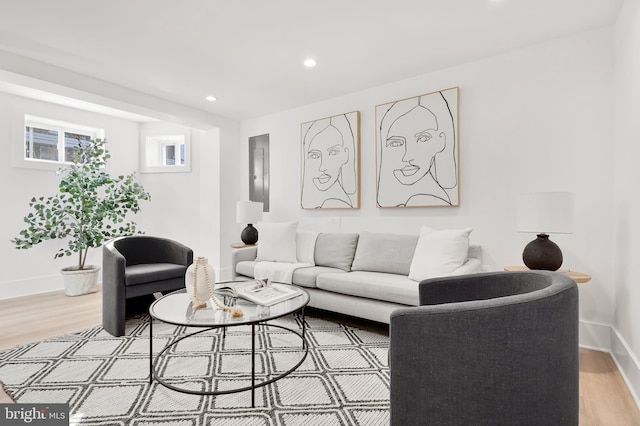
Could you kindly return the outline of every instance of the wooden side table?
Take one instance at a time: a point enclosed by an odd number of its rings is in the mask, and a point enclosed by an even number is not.
[[[229,246],[232,248],[237,248],[254,247],[255,245],[256,244],[252,244],[248,245],[241,242],[236,242],[238,243],[233,243]]]
[[[575,282],[579,284],[581,283],[585,283],[591,280],[591,276],[587,274],[580,272],[569,270],[564,269],[560,269],[556,271],[564,274],[572,278]],[[525,266],[507,266],[503,269],[506,271],[521,271],[530,270]]]

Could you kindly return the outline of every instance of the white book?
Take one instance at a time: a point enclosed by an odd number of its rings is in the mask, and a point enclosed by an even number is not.
[[[300,294],[295,289],[289,286],[280,284],[273,284],[271,285],[257,288],[239,294],[240,297],[260,305],[269,306],[297,296]]]
[[[225,283],[215,289],[215,293],[223,296],[236,297],[240,297],[260,305],[269,306],[296,296],[300,294],[295,289],[290,286],[279,284],[273,284],[267,279],[259,280],[242,281]]]
[[[228,282],[215,287],[215,292],[221,295],[221,296],[238,297],[243,293],[253,290],[271,285],[270,280],[266,279],[261,280],[252,280],[244,281]]]

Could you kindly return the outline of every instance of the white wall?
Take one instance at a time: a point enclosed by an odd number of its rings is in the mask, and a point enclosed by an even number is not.
[[[616,154],[614,163],[615,189],[615,237],[614,254],[615,302],[616,308],[614,326],[617,332],[612,338],[614,353],[623,373],[636,389],[636,396],[640,391],[640,373],[637,369],[640,352],[640,293],[638,282],[640,271],[640,198],[638,190],[640,179],[640,169],[637,162],[640,157],[640,57],[640,4],[637,0],[629,0],[624,3],[616,25],[615,44],[615,63],[616,75],[615,104],[616,119],[615,128],[615,150]]]
[[[59,269],[75,263],[76,259],[68,257],[54,260],[53,256],[58,249],[66,245],[60,241],[48,241],[28,250],[16,250],[10,242],[24,228],[22,219],[29,212],[28,201],[35,196],[48,196],[57,193],[57,179],[55,170],[45,171],[29,168],[13,167],[11,158],[12,146],[17,140],[18,149],[22,149],[25,113],[72,122],[105,129],[111,156],[106,169],[114,175],[136,172],[137,178],[151,195],[151,202],[143,202],[140,214],[130,216],[146,234],[175,239],[192,248],[196,256],[206,256],[221,277],[227,277],[230,260],[229,245],[236,240],[241,226],[235,223],[235,202],[239,197],[238,168],[235,161],[220,161],[221,156],[231,159],[238,159],[239,123],[219,117],[215,123],[200,125],[204,130],[163,122],[140,124],[136,122],[52,104],[0,92],[0,142],[6,155],[0,157],[0,179],[2,183],[2,210],[3,225],[0,231],[0,257],[3,274],[0,278],[0,299],[61,289],[63,285]],[[140,135],[188,132],[191,136],[192,171],[188,173],[140,173]],[[101,250],[97,248],[89,251],[88,264],[101,265]]]
[[[279,221],[302,217],[343,216],[342,222],[348,229],[372,229],[396,232],[417,232],[421,223],[440,228],[473,226],[472,241],[484,247],[484,262],[491,270],[521,264],[522,249],[535,235],[516,233],[515,199],[520,192],[561,190],[575,192],[576,209],[574,234],[551,236],[564,251],[565,267],[592,274],[592,281],[580,286],[580,316],[583,321],[612,324],[614,311],[613,262],[611,250],[613,243],[613,144],[612,137],[614,80],[613,27],[606,27],[452,68],[295,109],[243,122],[241,128],[242,187],[246,198],[248,191],[247,143],[249,136],[270,134],[271,210],[264,220]],[[461,207],[457,208],[380,209],[375,207],[375,156],[374,111],[375,105],[455,86],[460,86]],[[299,201],[300,149],[300,123],[345,112],[361,110],[361,209],[352,211],[337,210],[321,211],[301,210]]]
[[[142,145],[148,136],[185,134],[191,146],[191,171],[180,173],[164,173],[160,172],[138,173],[138,178],[145,188],[151,195],[151,201],[139,215],[140,223],[145,223],[144,232],[148,235],[157,236],[176,240],[199,252],[199,222],[200,188],[201,184],[200,171],[202,167],[199,161],[202,141],[201,132],[195,129],[177,124],[162,122],[153,122],[140,124],[140,141]]]
[[[147,233],[175,239],[192,248],[195,256],[204,256],[215,269],[218,279],[230,279],[230,244],[238,240],[241,228],[235,221],[235,208],[239,195],[238,164],[234,159],[239,159],[239,124],[229,119],[221,128],[214,130],[200,130],[169,123],[151,123],[142,125],[141,134],[174,134],[188,131],[191,135],[192,173],[145,173],[140,175],[141,181],[152,196],[150,206],[140,214],[144,222],[148,224]]]
[[[0,145],[6,155],[0,156],[0,180],[2,184],[2,215],[3,225],[0,229],[0,257],[3,274],[0,278],[0,299],[13,297],[24,294],[30,294],[62,288],[62,280],[59,271],[63,267],[75,265],[77,258],[67,257],[54,260],[53,256],[58,249],[66,245],[61,241],[48,241],[28,250],[16,250],[10,242],[24,227],[23,217],[30,211],[28,204],[32,197],[49,196],[57,192],[58,179],[54,170],[47,171],[13,166],[10,155],[16,141],[21,150],[24,138],[24,113],[72,122],[105,129],[105,135],[108,141],[108,148],[112,156],[107,165],[108,172],[115,175],[126,174],[136,171],[138,167],[138,144],[139,132],[138,123],[47,103],[17,96],[0,93]],[[88,263],[101,265],[101,253],[99,249],[93,249],[88,256]],[[147,203],[141,208],[149,208]]]

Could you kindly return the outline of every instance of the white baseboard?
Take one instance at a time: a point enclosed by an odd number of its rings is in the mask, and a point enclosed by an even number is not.
[[[583,321],[579,321],[579,342],[581,347],[607,352],[611,354],[613,360],[617,367],[637,405],[640,407],[640,363],[637,358],[631,351],[625,340],[614,327],[607,325]]]
[[[581,347],[600,351],[611,352],[611,338],[612,330],[611,326],[603,324],[584,321],[579,321],[579,343]]]
[[[629,388],[630,391],[637,405],[640,407],[640,364],[636,356],[632,353],[623,337],[618,332],[615,328],[612,328],[612,346],[611,351],[612,357]]]
[[[9,281],[0,281],[0,300],[8,299],[42,293],[60,290],[64,289],[63,279],[61,274],[58,273],[53,275],[42,276],[25,279]]]

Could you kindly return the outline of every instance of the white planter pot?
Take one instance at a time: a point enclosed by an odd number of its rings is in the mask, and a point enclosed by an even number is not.
[[[84,270],[78,270],[77,267],[68,267],[61,270],[63,276],[65,296],[77,296],[96,292],[98,290],[97,279],[100,267],[92,265],[86,265]]]

